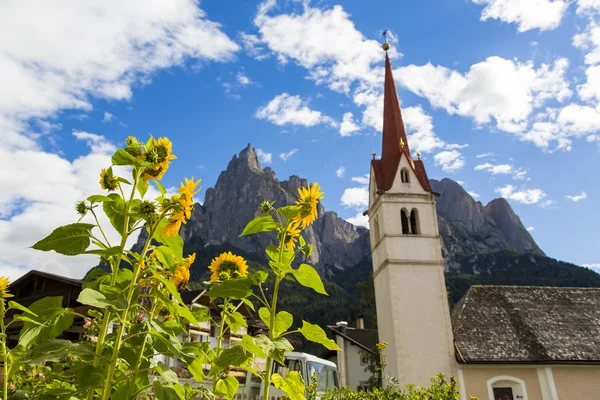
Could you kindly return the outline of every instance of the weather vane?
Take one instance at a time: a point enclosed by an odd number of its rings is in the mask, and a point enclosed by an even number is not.
[[[384,30],[382,34],[384,38],[384,42],[382,46],[382,48],[385,50],[383,51],[388,51],[390,47],[389,43],[387,41],[387,30]]]

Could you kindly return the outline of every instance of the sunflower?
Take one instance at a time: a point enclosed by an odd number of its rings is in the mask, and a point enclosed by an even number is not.
[[[8,278],[4,277],[0,277],[0,296],[1,300],[9,298],[14,296],[8,292],[9,280]]]
[[[246,261],[243,257],[235,255],[230,252],[226,252],[213,259],[208,269],[212,272],[211,279],[212,281],[225,280],[231,278],[247,277],[248,272],[248,267]]]
[[[176,156],[172,154],[172,142],[166,137],[157,139],[152,138],[150,139],[148,149],[145,150],[144,155],[144,159],[149,162],[153,163],[153,167],[147,167],[144,171],[142,177],[146,182],[153,179],[161,180],[168,168],[171,160],[176,159]]]
[[[174,283],[178,290],[183,289],[187,284],[190,278],[190,274],[189,270],[195,259],[196,254],[194,253],[189,256],[182,259],[182,263],[176,267],[173,277],[169,280]]]
[[[178,234],[182,224],[185,224],[191,217],[194,205],[193,199],[193,195],[197,193],[196,188],[202,180],[194,181],[194,178],[190,179],[185,178],[185,184],[181,183],[179,190],[179,196],[172,197],[170,202],[167,202],[168,205],[161,205],[161,211],[177,202],[175,210],[172,215],[171,215],[167,224],[161,233],[165,236],[174,236]]]
[[[292,222],[287,226],[285,230],[279,233],[279,238],[280,242],[283,242],[286,248],[292,250],[294,249],[299,236],[301,232],[299,226],[299,222]]]
[[[118,179],[113,176],[112,172],[112,168],[107,168],[109,169],[102,169],[100,176],[100,182],[99,182],[102,189],[110,191],[113,191],[117,189],[119,184]]]
[[[317,203],[322,199],[324,194],[321,189],[318,183],[314,183],[306,187],[299,188],[299,199],[296,203],[298,210],[298,215],[292,219],[293,221],[301,225],[303,230],[304,229],[312,224],[317,217]]]

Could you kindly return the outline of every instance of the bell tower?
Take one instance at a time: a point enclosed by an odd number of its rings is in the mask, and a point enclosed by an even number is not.
[[[383,47],[386,51],[382,151],[380,159],[373,158],[371,163],[369,191],[370,195],[368,211],[379,334],[379,340],[389,342],[385,353],[387,364],[386,374],[396,377],[402,385],[410,383],[422,386],[429,386],[431,377],[438,373],[455,376],[456,372],[452,333],[435,203],[436,194],[432,192],[424,165],[419,153],[417,161],[412,158],[403,122],[390,62],[387,52],[389,46],[386,41]]]

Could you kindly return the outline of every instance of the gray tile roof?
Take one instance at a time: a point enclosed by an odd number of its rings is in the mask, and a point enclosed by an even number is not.
[[[452,321],[455,343],[456,357],[459,362],[474,363],[504,362],[509,363],[563,362],[600,363],[600,288],[573,288],[518,286],[472,286],[452,311]]]

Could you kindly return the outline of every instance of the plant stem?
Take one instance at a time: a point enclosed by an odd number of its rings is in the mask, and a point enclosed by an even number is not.
[[[224,298],[223,310],[221,314],[221,321],[219,330],[219,334],[217,343],[217,347],[215,349],[215,361],[220,356],[222,348],[223,334],[225,326],[225,320],[224,315],[225,311],[228,306],[228,300]],[[218,377],[216,374],[213,378],[213,386],[212,390],[213,394],[213,400],[217,398],[214,393],[216,390],[216,388]]]
[[[98,366],[104,345],[104,341],[108,330],[108,326],[110,322],[110,314],[109,308],[105,309],[98,335],[98,339],[95,351],[97,357],[94,358],[93,366],[98,368]],[[134,198],[137,185],[140,175],[140,171],[137,171],[136,173],[129,200],[125,205],[124,212],[123,230],[121,234],[122,236],[120,248],[124,249],[128,237],[129,213],[132,202]],[[111,265],[112,271],[110,286],[114,287],[117,279],[121,257],[115,257]],[[92,400],[94,395],[94,388],[89,388],[86,399],[88,400]],[[125,197],[120,184],[119,188],[124,199]],[[115,348],[115,355],[119,350]]]
[[[0,315],[0,332],[2,333],[2,337],[0,341],[2,345],[3,374],[3,400],[7,400],[8,392],[8,374],[9,370],[8,363],[8,355],[7,350],[5,330],[4,321],[4,310],[5,308],[3,303],[0,307],[3,310],[2,315]],[[0,302],[4,302],[4,299],[0,298]]]
[[[126,310],[123,310],[121,318],[122,321],[119,325],[115,340],[114,349],[108,368],[101,399],[104,400],[108,400],[110,395],[113,377],[118,359],[118,355],[123,338],[127,317],[129,313],[134,292],[137,287],[136,283],[141,269],[144,263],[144,256],[147,252],[155,232],[164,214],[164,212],[151,229],[147,240],[141,253],[141,257],[134,270],[133,277],[126,297],[127,305]]]
[[[133,392],[135,388],[135,383],[136,379],[143,356],[144,355],[145,347],[148,337],[150,331],[146,331],[144,335],[141,347],[138,351],[139,351],[134,368],[134,370],[130,381],[129,392],[130,398],[134,393]],[[148,315],[148,323],[149,325],[156,310],[156,306],[157,304],[153,301],[151,309]]]
[[[93,215],[99,229],[107,244],[109,248],[111,247],[110,242],[104,232],[98,219],[96,214],[93,209],[90,210],[92,214]]]
[[[275,322],[276,308],[279,288],[282,278],[277,274],[274,290],[272,304],[270,311],[270,316],[269,337],[271,341],[275,340],[273,327]],[[265,372],[264,387],[265,385],[263,400],[269,400],[269,394],[271,378],[271,368],[273,360],[267,356]],[[281,260],[281,254],[280,257]]]

